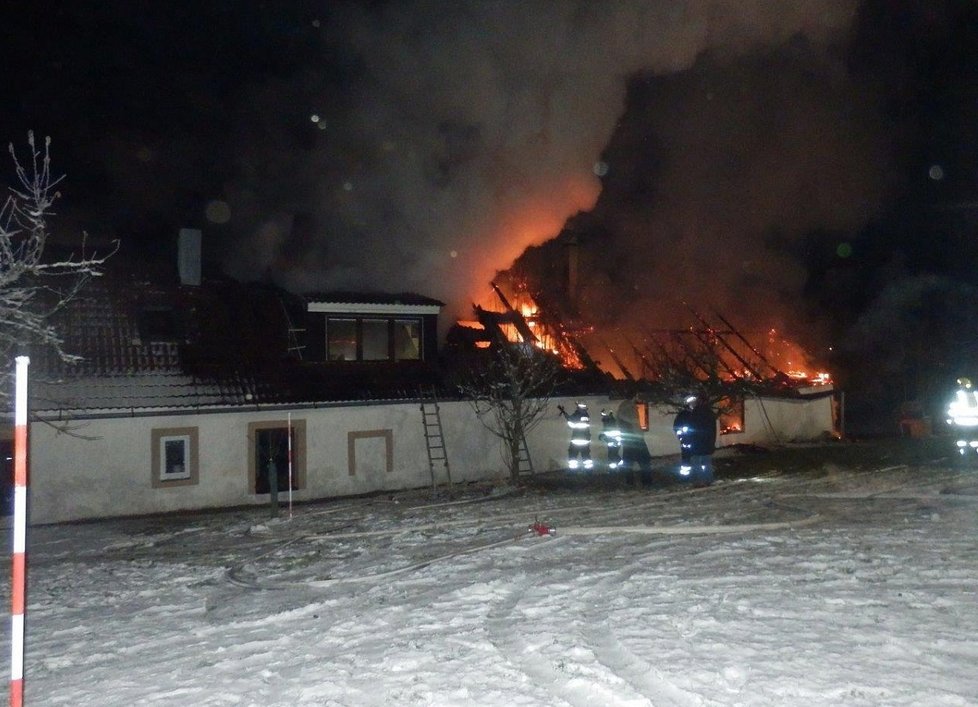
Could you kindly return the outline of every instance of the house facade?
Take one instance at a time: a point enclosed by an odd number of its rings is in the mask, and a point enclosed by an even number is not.
[[[62,314],[66,350],[83,355],[83,361],[68,364],[43,353],[31,359],[29,516],[32,523],[54,523],[99,518],[269,504],[274,494],[282,504],[445,484],[449,473],[442,462],[430,465],[419,395],[423,388],[436,394],[452,482],[507,480],[504,445],[484,427],[469,404],[443,383],[438,370],[438,316],[442,303],[416,294],[318,293],[299,298],[267,286],[253,287],[231,282],[165,286],[109,282],[90,285]],[[654,457],[677,454],[671,412],[628,400],[577,393],[554,398],[545,418],[526,437],[536,473],[565,469],[569,431],[557,408],[584,399],[594,416],[593,455],[600,468],[605,455],[597,438],[599,410],[628,411],[642,405],[646,441]],[[783,442],[822,437],[835,429],[832,396],[745,401],[738,430],[720,437],[722,444]],[[0,440],[9,447],[9,425],[0,427]]]
[[[269,479],[279,476],[279,503],[294,502],[426,487],[433,484],[418,401],[315,405],[263,406],[203,409],[46,412],[30,429],[30,517],[33,524],[212,508],[270,504]],[[780,443],[821,438],[834,431],[831,395],[800,401],[762,400],[746,401],[744,431],[720,436],[720,445]],[[501,440],[489,434],[465,401],[439,402],[451,479],[457,483],[508,479]],[[557,406],[571,407],[579,398],[556,398],[544,420],[526,438],[537,473],[565,469],[569,435]],[[644,437],[654,457],[669,457],[679,452],[672,430],[673,413],[651,407]],[[593,413],[634,403],[598,396],[583,397]],[[597,438],[599,422],[593,431],[592,453],[597,463],[595,473],[603,473],[604,452]],[[440,485],[448,481],[443,464],[434,465],[434,481]]]

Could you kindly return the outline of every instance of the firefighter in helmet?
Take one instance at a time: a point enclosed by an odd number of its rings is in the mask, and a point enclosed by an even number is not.
[[[567,414],[561,406],[560,411],[564,416],[571,431],[571,437],[568,452],[568,466],[571,470],[582,468],[589,470],[593,468],[590,446],[591,442],[590,419],[587,406],[584,402],[577,402],[575,412]]]
[[[697,399],[695,395],[689,395],[684,398],[683,405],[675,417],[673,427],[674,432],[680,445],[680,476],[688,476],[691,471],[690,461],[693,432],[691,417],[693,407]]]
[[[607,449],[607,462],[609,470],[616,470],[621,466],[622,458],[621,454],[622,438],[622,430],[613,412],[611,411],[601,410],[602,428],[602,432],[599,436],[599,440],[603,441],[606,445]]]
[[[947,423],[955,430],[957,437],[956,443],[958,450],[961,455],[978,452],[978,393],[968,378],[958,378],[958,389],[948,407],[947,414]]]
[[[681,458],[680,475],[689,479],[698,485],[707,485],[713,483],[714,477],[712,458],[716,443],[716,416],[705,396],[699,395],[690,395],[684,401],[684,407],[677,415],[673,426],[681,446]]]

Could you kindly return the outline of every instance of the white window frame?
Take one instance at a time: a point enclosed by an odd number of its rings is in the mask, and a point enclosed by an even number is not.
[[[191,442],[190,435],[185,434],[181,435],[161,435],[159,439],[159,455],[160,463],[158,471],[160,480],[164,482],[175,480],[184,480],[189,479],[191,475],[190,462],[190,456]],[[169,472],[167,469],[167,445],[173,442],[183,442],[183,460],[181,472]]]
[[[199,481],[199,431],[197,427],[186,427],[182,428],[157,428],[152,430],[151,475],[151,485],[155,488],[166,488],[175,486],[196,485]],[[166,448],[167,442],[182,441],[184,453],[184,470],[179,473],[166,473]]]

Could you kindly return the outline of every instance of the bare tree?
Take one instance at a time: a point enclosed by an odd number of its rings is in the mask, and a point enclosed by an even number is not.
[[[457,387],[473,408],[482,424],[493,434],[503,440],[506,451],[505,461],[512,481],[517,482],[519,477],[521,449],[526,435],[542,420],[563,368],[555,357],[531,345],[495,343],[482,356],[470,362],[457,376]]]
[[[45,249],[49,239],[48,218],[53,215],[52,207],[60,195],[56,188],[63,177],[52,178],[49,152],[50,138],[45,138],[43,148],[38,147],[32,132],[27,136],[31,155],[22,163],[11,143],[9,148],[19,185],[11,188],[0,212],[0,359],[3,363],[0,367],[0,399],[9,396],[13,357],[33,346],[50,346],[63,361],[78,360],[63,348],[63,340],[52,321],[52,315],[65,306],[78,292],[89,278],[101,274],[101,267],[118,247],[117,242],[107,255],[86,254],[83,238],[79,255],[71,254],[64,258],[45,263]]]

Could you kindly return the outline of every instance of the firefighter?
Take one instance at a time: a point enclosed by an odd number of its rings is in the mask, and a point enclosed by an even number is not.
[[[590,419],[587,406],[584,402],[578,402],[575,411],[569,414],[561,407],[559,407],[560,413],[564,416],[571,431],[571,437],[568,452],[568,468],[574,470],[582,467],[588,470],[593,469],[593,463],[590,446],[591,442]]]
[[[673,429],[680,446],[680,475],[685,477],[690,475],[691,469],[690,461],[692,440],[692,425],[690,420],[693,406],[697,399],[695,395],[691,395],[684,399],[683,406],[677,414],[674,420]]]
[[[611,411],[601,410],[602,428],[602,432],[599,436],[599,440],[605,442],[607,449],[607,463],[609,470],[616,470],[621,466],[622,458],[621,452],[622,440],[622,430],[613,412]]]
[[[957,382],[959,387],[948,407],[947,414],[947,423],[956,431],[957,437],[956,444],[959,452],[962,456],[970,452],[978,452],[978,393],[968,378],[959,378]]]
[[[688,478],[697,485],[710,485],[714,479],[712,456],[715,450],[717,432],[716,428],[717,418],[706,397],[693,395],[686,398],[684,409],[678,413],[674,426],[681,445],[681,458],[680,475]]]
[[[619,405],[617,418],[621,435],[621,461],[618,467],[623,473],[627,473],[632,483],[637,486],[650,486],[653,482],[652,458],[640,424],[637,412],[638,399],[630,399],[624,401]],[[637,464],[638,470],[634,470]]]

